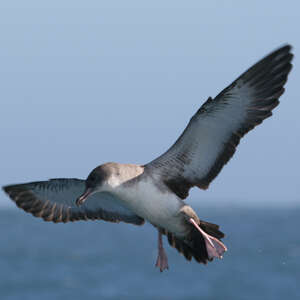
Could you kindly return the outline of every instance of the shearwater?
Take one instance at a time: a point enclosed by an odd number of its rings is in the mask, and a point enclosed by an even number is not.
[[[284,92],[284,86],[292,66],[291,46],[286,45],[268,55],[249,69],[213,99],[209,97],[192,118],[182,134],[169,150],[151,162],[144,165],[106,163],[95,168],[88,176],[86,180],[76,179],[59,179],[4,186],[4,190],[15,203],[19,207],[30,213],[47,221],[60,222],[101,219],[112,222],[125,222],[141,226],[146,220],[158,229],[158,254],[156,265],[162,271],[168,268],[167,256],[162,244],[162,235],[166,235],[171,246],[176,248],[188,260],[194,259],[201,264],[222,257],[227,248],[220,240],[224,235],[219,229],[218,225],[200,220],[194,210],[182,200],[187,199],[190,188],[195,187],[205,190],[233,155],[240,140],[246,133],[272,115],[272,111],[279,103],[278,99]]]

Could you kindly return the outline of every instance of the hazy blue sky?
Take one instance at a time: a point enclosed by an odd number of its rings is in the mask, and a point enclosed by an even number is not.
[[[299,113],[300,107],[299,92],[300,6],[299,1],[224,1],[33,1],[0,1],[0,95],[1,99],[0,134],[0,185],[61,177],[72,177],[85,178],[93,167],[107,161],[146,163],[165,151],[175,140],[184,128],[192,115],[207,98],[218,93],[255,62],[284,43],[293,44],[295,53],[294,66],[279,107],[275,110],[275,114],[243,139],[236,154],[207,191],[193,190],[190,198],[205,202],[217,200],[225,206],[233,201],[248,204],[252,202],[279,204],[300,202],[299,191],[299,176],[300,130]],[[9,205],[10,201],[1,190],[0,205]]]

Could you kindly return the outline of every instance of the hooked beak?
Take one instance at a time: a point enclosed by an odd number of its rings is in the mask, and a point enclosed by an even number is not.
[[[82,205],[86,200],[88,196],[92,193],[92,189],[91,188],[87,188],[85,192],[79,197],[76,200],[76,204],[78,207]]]

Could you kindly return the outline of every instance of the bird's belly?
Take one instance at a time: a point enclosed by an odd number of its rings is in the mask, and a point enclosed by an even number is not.
[[[158,188],[153,185],[150,185],[146,183],[140,183],[138,186],[124,194],[123,195],[127,207],[133,211],[138,215],[151,223],[156,226],[164,228],[173,233],[182,234],[186,231],[186,227],[184,225],[182,221],[182,217],[179,213],[180,208],[183,206],[183,202],[177,198],[175,194],[167,192],[161,192]]]

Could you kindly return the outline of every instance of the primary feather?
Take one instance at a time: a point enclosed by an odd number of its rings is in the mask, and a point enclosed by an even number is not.
[[[203,189],[208,188],[209,184],[219,173],[235,152],[237,146],[244,135],[265,119],[272,115],[272,111],[279,103],[278,99],[284,92],[283,86],[292,67],[291,62],[293,56],[290,52],[292,47],[288,45],[275,51],[260,61],[242,75],[213,99],[209,98],[201,107],[191,119],[185,130],[172,147],[165,153],[145,166],[145,169],[159,175],[168,187],[182,199],[186,198],[191,187],[196,186]]]
[[[79,207],[75,203],[76,199],[85,191],[85,180],[75,179],[52,179],[47,181],[34,182],[7,186],[3,187],[4,190],[16,204],[16,205],[37,217],[42,217],[45,221],[60,222],[65,222],[92,219],[90,220],[100,219],[112,222],[125,222],[140,225],[144,223],[143,219],[135,214],[129,209],[124,207],[117,197],[105,192],[97,193],[90,196],[88,201]]]

